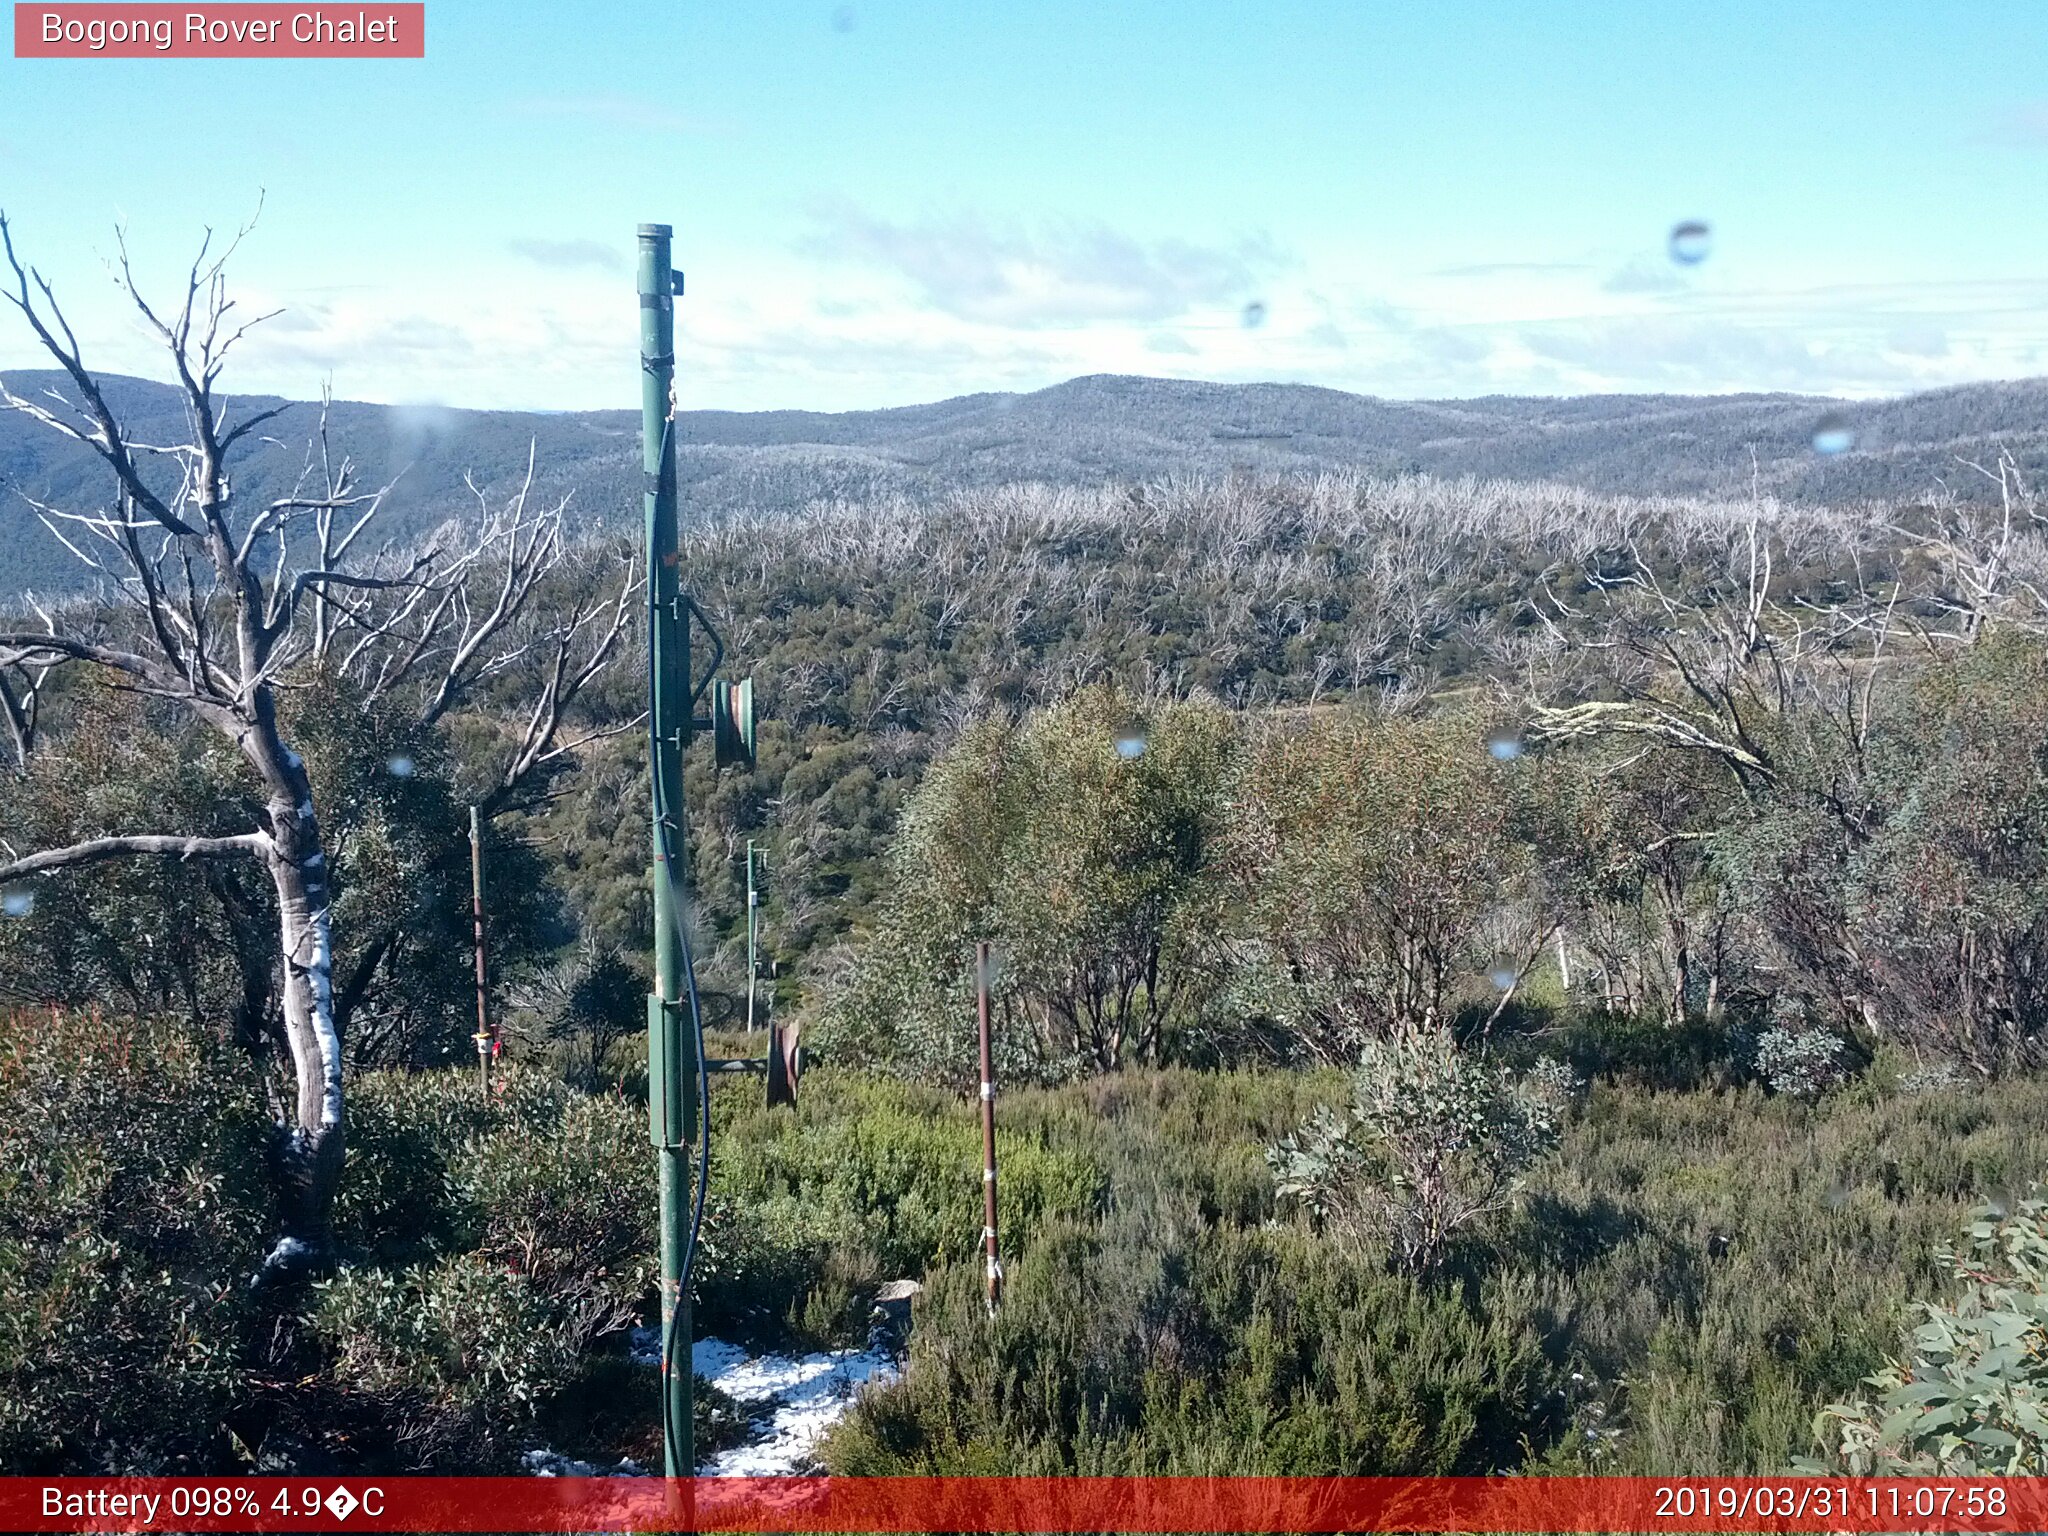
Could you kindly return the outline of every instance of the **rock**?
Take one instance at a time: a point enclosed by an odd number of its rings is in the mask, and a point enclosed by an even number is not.
[[[901,1279],[889,1282],[878,1289],[870,1315],[869,1348],[899,1362],[903,1355],[910,1326],[911,1302],[924,1288],[915,1280]]]

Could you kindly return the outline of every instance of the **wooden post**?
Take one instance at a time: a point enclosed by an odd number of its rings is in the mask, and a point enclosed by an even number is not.
[[[491,1036],[488,1014],[484,902],[480,821],[478,808],[473,805],[470,809],[470,838],[472,858],[472,910],[477,1028],[474,1037],[479,1063],[480,1085],[484,1098],[488,1101]]]
[[[993,1072],[990,1010],[991,945],[983,940],[976,947],[976,976],[979,1034],[980,1098],[984,1167],[983,1171],[985,1223],[983,1231],[986,1259],[986,1293],[988,1313],[992,1319],[1000,1302],[1002,1275],[998,1254],[997,1213],[997,1168],[994,1113],[995,1085]]]

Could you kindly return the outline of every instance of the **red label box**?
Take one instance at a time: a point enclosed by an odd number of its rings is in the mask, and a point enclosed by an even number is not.
[[[15,4],[14,50],[16,58],[423,58],[425,49],[425,4],[359,0],[352,4],[205,3],[188,5],[97,0],[93,3]]]

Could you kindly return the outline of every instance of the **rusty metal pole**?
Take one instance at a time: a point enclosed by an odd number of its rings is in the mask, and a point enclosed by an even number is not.
[[[757,945],[760,893],[756,885],[756,840],[748,839],[746,846],[748,980],[747,1003],[747,1029],[750,1035],[756,1030],[756,1007],[759,973]]]
[[[990,1012],[991,945],[983,940],[976,947],[976,976],[979,1034],[980,1083],[979,1089],[984,1160],[983,1175],[985,1221],[983,1231],[986,1259],[986,1296],[989,1315],[993,1319],[1001,1298],[1002,1275],[998,1254],[997,1210],[997,1168],[994,1113],[995,1085],[993,1069]]]
[[[481,1093],[487,1102],[489,1095],[489,1059],[491,1040],[488,1011],[482,852],[479,810],[473,805],[470,809],[470,840],[472,859],[472,906],[477,1030],[473,1038],[478,1055]]]

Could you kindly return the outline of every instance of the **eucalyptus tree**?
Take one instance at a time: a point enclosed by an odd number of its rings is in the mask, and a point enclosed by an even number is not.
[[[344,1049],[335,986],[334,887],[315,782],[280,717],[282,693],[320,675],[346,679],[365,706],[404,698],[429,725],[483,700],[510,722],[489,808],[501,810],[578,746],[571,724],[576,697],[617,657],[632,614],[633,569],[614,560],[604,586],[581,570],[565,538],[565,504],[532,501],[532,460],[520,489],[496,501],[478,489],[476,518],[445,527],[422,547],[399,551],[372,541],[390,486],[362,486],[353,463],[330,447],[323,408],[297,484],[287,495],[248,505],[235,496],[235,465],[286,406],[243,412],[216,390],[229,354],[264,316],[239,318],[224,270],[247,227],[216,254],[210,230],[173,305],[160,309],[138,288],[122,241],[115,281],[165,355],[185,412],[177,441],[143,442],[111,404],[47,278],[21,258],[1,214],[7,301],[65,381],[30,398],[0,382],[0,404],[67,438],[98,459],[105,489],[96,506],[30,502],[46,529],[98,577],[100,599],[0,622],[0,677],[13,677],[6,711],[18,758],[31,756],[33,683],[60,666],[92,667],[127,694],[163,701],[231,744],[248,787],[249,825],[208,836],[176,827],[109,831],[61,846],[0,849],[0,883],[17,883],[113,859],[252,860],[264,872],[274,904],[278,960],[276,1029],[295,1089],[279,1118],[275,1157],[282,1231],[265,1269],[275,1275],[323,1263],[345,1139]]]

